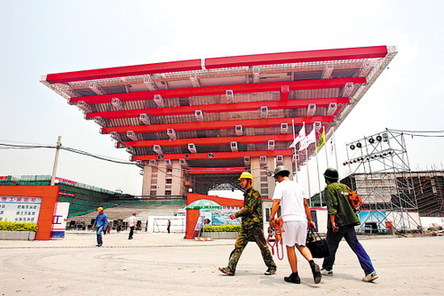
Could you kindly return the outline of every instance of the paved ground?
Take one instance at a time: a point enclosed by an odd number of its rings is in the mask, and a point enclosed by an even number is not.
[[[221,275],[216,267],[226,265],[229,254],[233,248],[234,240],[195,241],[183,239],[183,234],[159,234],[137,233],[132,241],[127,241],[127,232],[110,234],[104,237],[105,245],[101,248],[95,248],[95,235],[90,232],[70,233],[63,240],[41,241],[0,241],[0,295],[102,295],[258,295],[293,295],[297,294],[332,295],[444,295],[444,288],[441,282],[444,271],[444,237],[366,239],[361,241],[372,257],[380,277],[375,283],[365,283],[360,280],[363,275],[356,258],[344,241],[338,251],[334,277],[324,277],[320,284],[314,285],[307,262],[300,262],[301,285],[285,283],[282,278],[290,273],[286,258],[282,261],[277,260],[278,272],[275,276],[263,276],[265,269],[258,248],[250,242],[241,258],[236,276],[232,277]]]

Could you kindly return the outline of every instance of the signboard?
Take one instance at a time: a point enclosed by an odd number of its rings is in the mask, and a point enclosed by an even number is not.
[[[56,211],[53,217],[53,222],[51,230],[51,234],[52,238],[61,238],[65,237],[66,224],[66,220],[68,215],[70,203],[66,202],[58,202],[56,205]]]
[[[238,211],[239,210],[229,209],[214,209],[208,210],[204,209],[206,210],[200,210],[200,214],[205,217],[204,219],[204,224],[208,224],[213,226],[228,225],[240,225],[241,221],[240,217],[236,219],[231,219],[229,216],[234,213]]]
[[[39,215],[41,202],[41,197],[12,196],[0,196],[0,221],[21,222],[28,222],[37,223]]]

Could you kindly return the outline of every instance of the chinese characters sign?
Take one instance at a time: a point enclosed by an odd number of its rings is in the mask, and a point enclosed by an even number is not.
[[[0,221],[21,222],[30,222],[37,223],[40,210],[41,201],[41,197],[33,197],[11,196],[0,196]]]
[[[56,211],[54,217],[53,215],[53,220],[51,236],[54,238],[61,238],[65,237],[66,220],[68,215],[70,203],[66,202],[58,202],[56,206]]]

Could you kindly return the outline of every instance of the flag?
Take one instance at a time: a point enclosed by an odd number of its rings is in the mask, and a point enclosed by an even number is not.
[[[312,131],[310,132],[308,136],[301,140],[300,143],[299,151],[306,149],[309,145],[316,142],[315,128],[313,127]]]
[[[325,129],[323,126],[323,130],[319,139],[318,145],[316,149],[316,153],[320,150],[325,143],[326,142],[325,133]]]
[[[290,148],[295,148],[297,143],[301,142],[306,136],[305,133],[305,123],[303,123],[303,125],[299,132],[297,137],[295,138],[293,142],[289,147]]]

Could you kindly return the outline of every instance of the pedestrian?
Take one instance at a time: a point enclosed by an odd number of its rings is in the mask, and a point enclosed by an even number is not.
[[[108,226],[108,220],[107,216],[104,212],[104,210],[101,206],[97,208],[98,213],[92,227],[93,231],[94,229],[96,230],[97,240],[97,247],[101,247],[103,244],[102,234]]]
[[[136,217],[136,212],[133,212],[131,217],[129,218],[128,223],[130,230],[128,239],[131,240],[133,239],[134,230],[136,225],[137,220]]]
[[[348,198],[349,192],[349,188],[344,184],[338,182],[339,176],[337,170],[329,167],[324,173],[325,181],[327,185],[324,191],[324,195],[326,200],[328,211],[328,218],[327,235],[326,239],[329,251],[329,256],[325,258],[322,267],[321,274],[329,276],[333,276],[333,267],[335,260],[335,255],[340,242],[344,238],[352,250],[356,255],[363,270],[365,275],[361,280],[365,282],[372,282],[378,278],[369,256],[361,244],[358,240],[355,230],[355,226],[360,224],[360,220],[355,210],[351,205]]]
[[[263,228],[262,201],[260,194],[257,190],[252,187],[253,177],[249,172],[243,172],[238,179],[242,188],[245,190],[244,195],[244,206],[241,210],[230,215],[230,219],[242,218],[241,229],[236,240],[234,249],[229,256],[228,267],[220,267],[219,270],[223,273],[230,276],[234,276],[236,271],[236,267],[242,253],[249,241],[255,241],[260,249],[265,264],[268,268],[264,274],[267,275],[272,275],[276,273],[276,266],[266,242],[264,235]]]
[[[167,232],[170,233],[171,222],[170,219],[168,219],[167,224]]]
[[[295,182],[291,181],[289,177],[290,171],[283,166],[277,166],[274,172],[274,177],[277,182],[273,196],[273,202],[270,217],[270,224],[272,227],[274,218],[280,207],[283,224],[282,240],[286,247],[288,259],[292,273],[288,277],[284,277],[284,281],[299,284],[301,282],[298,273],[297,259],[295,247],[299,252],[308,262],[312,272],[315,283],[319,283],[322,277],[319,266],[314,261],[310,249],[306,246],[307,232],[307,227],[311,228],[315,228],[311,213],[310,208],[307,202],[307,197],[301,185]]]
[[[122,228],[123,223],[122,219],[118,219],[117,221],[117,225],[116,227],[117,233],[121,233],[120,232]]]

